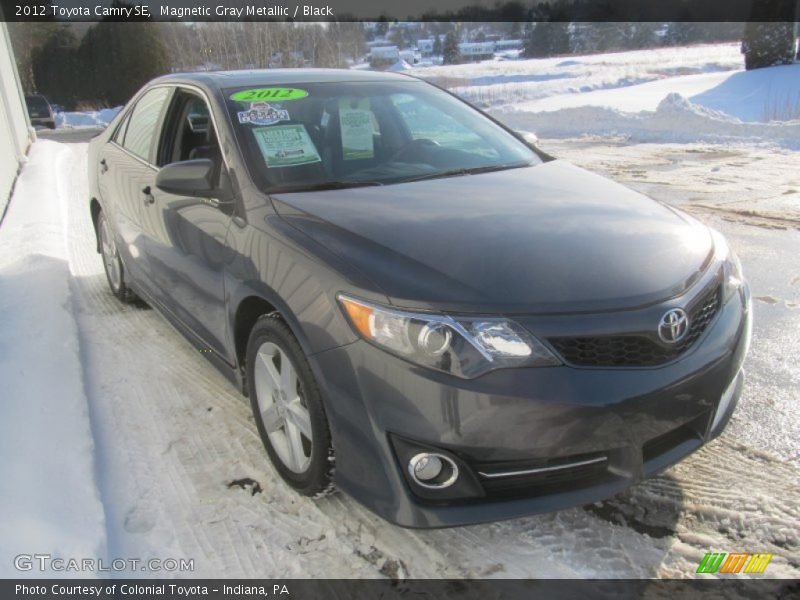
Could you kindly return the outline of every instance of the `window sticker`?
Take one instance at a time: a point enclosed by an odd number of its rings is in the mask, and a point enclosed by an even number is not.
[[[243,90],[235,93],[230,96],[231,100],[242,102],[248,102],[269,101],[280,102],[299,99],[307,97],[309,93],[305,90],[292,88],[283,88],[276,87],[272,88],[262,88]]]
[[[320,156],[304,125],[299,124],[253,129],[252,131],[266,164],[268,168],[285,167],[316,163],[321,161]]]
[[[359,102],[344,100],[340,103],[339,114],[343,159],[347,160],[366,159],[374,158],[374,135],[373,114],[369,107],[369,100],[365,99]]]
[[[290,116],[287,110],[274,107],[268,103],[264,102],[253,102],[248,110],[238,112],[238,121],[243,124],[264,125],[271,125],[278,122],[290,120]]]

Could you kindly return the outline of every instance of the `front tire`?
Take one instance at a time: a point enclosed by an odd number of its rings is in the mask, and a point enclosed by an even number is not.
[[[259,433],[270,460],[282,479],[301,494],[308,496],[321,496],[332,489],[333,452],[328,423],[318,386],[305,354],[286,323],[274,312],[259,318],[251,332],[247,348],[246,373],[252,410]]]
[[[102,209],[97,216],[97,234],[105,272],[109,286],[113,294],[122,302],[131,303],[137,299],[135,294],[125,283],[125,272],[116,244],[113,232]]]

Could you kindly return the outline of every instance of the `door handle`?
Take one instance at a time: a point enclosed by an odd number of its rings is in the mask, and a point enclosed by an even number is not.
[[[142,192],[145,196],[144,202],[146,206],[147,205],[153,204],[155,202],[155,198],[153,196],[151,192],[151,188],[150,186],[146,186],[146,187],[142,189]]]
[[[99,163],[101,166],[101,173],[103,173],[107,172],[109,168],[108,166],[105,158],[102,158]]]

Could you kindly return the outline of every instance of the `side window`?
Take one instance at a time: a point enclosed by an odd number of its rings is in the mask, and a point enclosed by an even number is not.
[[[159,119],[166,100],[171,90],[165,87],[153,89],[145,93],[136,104],[129,119],[126,133],[123,142],[123,146],[132,153],[146,160],[150,160],[151,150]]]
[[[214,160],[218,167],[222,165],[222,158],[217,138],[207,105],[203,98],[189,91],[179,90],[174,97],[167,115],[159,148],[156,164],[160,166],[179,161],[206,158]]]
[[[130,118],[130,113],[125,116],[122,122],[118,127],[113,137],[113,141],[122,146]]]

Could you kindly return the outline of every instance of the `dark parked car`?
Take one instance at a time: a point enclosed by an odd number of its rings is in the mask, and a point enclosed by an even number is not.
[[[54,112],[51,106],[45,97],[39,94],[24,96],[31,125],[36,126],[38,125],[47,127],[51,129],[55,129],[55,121]]]
[[[608,497],[682,459],[724,430],[739,398],[751,327],[750,298],[738,261],[721,235],[685,214],[544,153],[480,111],[430,84],[403,75],[330,70],[272,70],[173,75],[150,82],[90,145],[91,214],[111,291],[124,302],[138,296],[157,309],[250,398],[258,429],[274,468],[289,485],[312,497],[337,486],[386,519],[408,527],[438,527],[501,519],[592,502]]]

